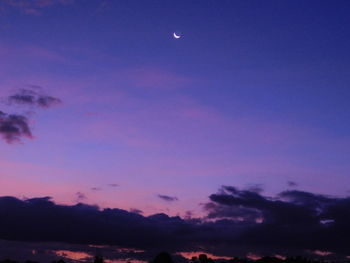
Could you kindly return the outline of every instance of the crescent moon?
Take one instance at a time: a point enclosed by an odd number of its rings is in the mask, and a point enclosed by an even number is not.
[[[175,31],[173,34],[174,38],[178,39],[182,36],[176,34]]]

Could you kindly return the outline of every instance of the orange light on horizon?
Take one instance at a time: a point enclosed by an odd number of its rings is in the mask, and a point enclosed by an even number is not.
[[[57,251],[53,251],[56,255],[61,257],[70,259],[79,261],[82,260],[88,259],[93,257],[93,255],[85,252],[74,251],[64,250],[55,250]]]
[[[175,253],[182,256],[188,259],[191,259],[193,257],[199,257],[200,254],[206,254],[208,258],[217,259],[224,259],[228,260],[232,258],[232,257],[223,256],[219,256],[205,252],[201,251],[194,251],[190,252],[181,252]]]

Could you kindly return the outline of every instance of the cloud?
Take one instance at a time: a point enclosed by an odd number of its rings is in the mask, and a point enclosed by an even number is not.
[[[129,81],[136,87],[149,89],[150,88],[160,90],[168,90],[175,89],[190,83],[193,83],[193,80],[185,76],[178,74],[174,72],[171,72],[156,68],[139,68],[137,69],[129,69],[121,72],[123,78]]]
[[[246,190],[238,190],[237,188],[229,186],[223,186],[218,193],[210,196],[211,203],[206,204],[205,208],[208,212],[211,219],[225,219],[229,218],[236,222],[240,222],[241,226],[245,225],[242,233],[237,240],[240,244],[250,246],[256,250],[255,252],[265,253],[274,251],[278,253],[287,253],[294,250],[301,254],[305,250],[317,251],[316,250],[337,252],[345,255],[350,252],[348,248],[343,244],[347,242],[350,231],[350,227],[345,221],[350,218],[350,197],[342,198],[332,197],[295,190],[281,192],[277,197],[269,197],[263,196],[258,193]]]
[[[15,94],[8,97],[8,102],[11,104],[15,104],[26,105],[43,108],[49,108],[51,107],[62,103],[63,102],[59,99],[51,96],[45,95],[39,91],[27,89],[21,89],[20,91]],[[40,86],[38,90],[42,89],[40,88]]]
[[[262,185],[260,184],[251,184],[253,185],[249,185],[247,188],[247,190],[258,193],[262,193],[264,190]]]
[[[77,202],[81,202],[87,199],[86,195],[85,194],[81,192],[77,192],[75,195],[76,199]]]
[[[125,247],[134,247],[140,249],[151,249],[164,246],[165,243],[168,248],[176,247],[175,232],[182,233],[178,238],[182,235],[187,236],[191,234],[184,232],[188,224],[178,217],[170,217],[164,214],[154,215],[150,217],[145,217],[139,214],[119,209],[105,209],[101,210],[97,207],[83,204],[79,204],[71,206],[61,205],[56,204],[48,197],[23,200],[12,197],[0,197],[0,213],[6,212],[8,216],[0,218],[0,239],[23,241],[38,241],[45,242],[50,241],[81,244],[112,245],[119,245]]]
[[[29,121],[27,117],[23,115],[17,114],[10,114],[0,111],[0,134],[7,143],[20,142],[23,137],[33,138],[29,125]],[[7,97],[6,100],[10,105],[27,105],[40,108],[49,108],[62,102],[60,99],[50,96],[46,95],[42,92],[42,88],[37,86],[29,86],[33,89],[22,89],[17,93]]]
[[[8,143],[20,142],[22,137],[32,138],[32,134],[28,123],[28,119],[24,116],[15,114],[8,114],[1,111],[0,112],[0,134],[4,140]]]
[[[4,9],[7,7],[11,7],[21,11],[22,12],[27,14],[36,15],[40,15],[41,13],[41,9],[58,4],[70,4],[74,2],[74,0],[2,0],[0,6],[0,8]]]
[[[108,186],[113,187],[119,187],[119,184],[113,183],[109,184],[108,185]]]
[[[179,198],[170,196],[158,194],[157,197],[165,201],[170,202],[178,201],[178,199]]]
[[[0,218],[0,239],[20,241],[59,242],[74,244],[91,244],[107,246],[116,245],[122,247],[148,251],[167,250],[171,252],[180,252],[203,251],[220,256],[273,255],[291,256],[296,255],[344,259],[350,252],[348,245],[350,233],[350,197],[334,197],[300,191],[284,191],[272,198],[250,190],[240,190],[231,186],[224,186],[216,193],[209,196],[210,200],[204,207],[208,215],[204,218],[188,218],[172,217],[165,214],[157,214],[149,216],[143,216],[135,210],[128,211],[120,209],[101,208],[80,203],[75,205],[63,205],[55,204],[49,197],[21,200],[14,197],[0,197],[0,214],[7,214]],[[325,251],[328,253],[315,253],[318,251]]]
[[[292,181],[288,181],[287,183],[288,187],[297,187],[298,185],[296,182]]]
[[[132,213],[140,214],[143,214],[143,211],[139,209],[133,208],[132,208],[128,210]]]

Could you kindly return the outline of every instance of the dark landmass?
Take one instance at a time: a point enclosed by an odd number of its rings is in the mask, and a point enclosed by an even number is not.
[[[339,263],[341,262],[350,263],[350,261],[340,261],[320,260],[310,259],[302,256],[290,257],[283,258],[277,257],[265,256],[255,260],[247,258],[234,257],[228,260],[222,259],[215,260],[209,257],[205,254],[201,254],[197,257],[193,257],[187,261],[190,263],[326,263],[324,262],[331,263]],[[149,261],[148,263],[177,263],[177,261],[173,259],[173,257],[170,253],[166,252],[160,252],[154,259]],[[106,263],[103,257],[98,255],[94,259],[91,263]],[[1,260],[0,259],[0,263],[21,263],[21,262],[9,259]],[[51,262],[49,263],[66,263],[65,259],[59,259]],[[40,262],[28,260],[22,263],[38,263]],[[123,262],[132,263],[132,260]],[[75,261],[78,262],[87,262],[85,261]]]

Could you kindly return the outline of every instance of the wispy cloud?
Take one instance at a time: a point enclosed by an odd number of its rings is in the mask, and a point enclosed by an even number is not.
[[[59,99],[48,95],[46,95],[41,92],[42,88],[40,87],[32,87],[32,89],[22,89],[16,93],[8,97],[8,102],[11,104],[27,105],[36,107],[45,108],[49,108],[56,105],[60,104],[63,102]]]
[[[134,86],[140,88],[152,89],[161,90],[169,90],[176,89],[183,86],[195,81],[192,79],[177,73],[164,70],[157,68],[138,68],[136,69],[129,69],[124,71],[117,74],[125,80],[129,81]]]
[[[157,197],[165,201],[170,202],[178,201],[178,198],[176,197],[165,195],[158,194]]]
[[[70,4],[74,2],[74,0],[2,0],[0,4],[1,9],[7,8],[9,7],[14,8],[26,14],[35,15],[40,15],[43,8],[46,8],[54,5],[61,4]]]

